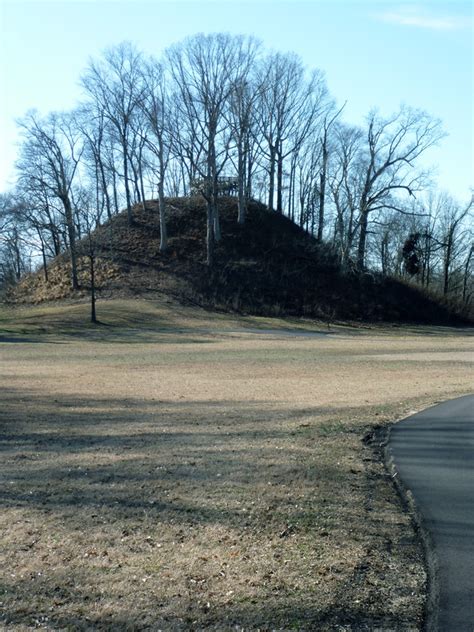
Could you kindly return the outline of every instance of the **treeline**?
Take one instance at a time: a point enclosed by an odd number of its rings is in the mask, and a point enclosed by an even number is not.
[[[158,198],[162,253],[167,249],[167,219],[166,198],[199,193],[207,203],[207,264],[212,267],[215,242],[220,241],[219,202],[222,178],[232,178],[238,202],[237,222],[245,222],[248,199],[263,201],[272,212],[284,213],[316,238],[329,243],[344,267],[377,269],[388,275],[406,276],[467,306],[472,300],[472,202],[463,205],[434,189],[428,170],[420,168],[420,156],[443,138],[441,123],[424,112],[405,106],[388,119],[371,110],[362,128],[342,122],[343,107],[336,107],[320,70],[308,72],[296,54],[265,51],[254,37],[199,33],[167,49],[161,59],[146,56],[127,42],[106,51],[100,59],[90,61],[82,76],[83,99],[73,111],[42,116],[32,110],[19,122],[22,137],[17,164],[17,186],[0,198],[0,282],[19,278],[40,255],[46,275],[48,260],[66,250],[70,254],[73,287],[78,288],[77,262],[79,241],[93,247],[92,231],[125,207],[132,224],[132,205]]]

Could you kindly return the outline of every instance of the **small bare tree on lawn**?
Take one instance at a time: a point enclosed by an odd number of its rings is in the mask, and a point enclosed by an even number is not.
[[[100,240],[95,232],[97,227],[93,196],[87,189],[81,189],[76,192],[76,203],[78,207],[77,214],[81,222],[83,233],[83,237],[79,245],[78,253],[86,259],[90,284],[90,322],[94,324],[99,323],[96,312],[96,306],[97,286],[96,282],[97,260],[100,253]]]

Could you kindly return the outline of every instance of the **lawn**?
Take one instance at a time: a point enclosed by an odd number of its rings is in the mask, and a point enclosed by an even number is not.
[[[369,431],[436,402],[472,391],[473,340],[470,331],[445,328],[415,328],[331,326],[312,322],[217,315],[164,302],[122,300],[99,303],[98,315],[104,324],[94,327],[87,324],[87,304],[73,304],[0,311],[0,450],[1,500],[0,523],[0,623],[8,631],[30,630],[326,630],[421,629],[426,576],[422,553],[413,526],[380,459],[379,441],[367,441]]]

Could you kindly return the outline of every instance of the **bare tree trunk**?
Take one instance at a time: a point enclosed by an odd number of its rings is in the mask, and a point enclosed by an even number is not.
[[[214,237],[215,241],[218,242],[221,240],[221,234],[220,221],[218,209],[217,199],[217,195],[213,193],[212,196],[213,215]]]
[[[385,276],[389,273],[389,236],[388,232],[383,235],[381,245],[381,260],[382,274]]]
[[[245,223],[246,215],[246,204],[245,185],[246,163],[246,158],[244,153],[242,140],[239,138],[238,151],[238,223],[242,225]]]
[[[59,234],[58,236],[58,232],[57,227],[55,227],[51,226],[50,230],[53,244],[54,254],[56,256],[60,255],[61,249],[61,239]]]
[[[164,191],[164,186],[163,177],[161,177],[159,183],[158,187],[159,195],[159,206],[160,228],[160,252],[165,252],[168,246],[167,228],[166,211]],[[162,157],[160,159],[162,162]]]
[[[322,150],[322,162],[320,175],[319,196],[319,206],[318,227],[317,240],[322,242],[325,216],[325,202],[326,192],[327,170],[328,157],[327,142],[327,138],[325,133]]]
[[[208,194],[211,200],[213,227],[213,235],[215,242],[219,242],[221,238],[221,233],[218,209],[217,197],[218,195],[218,182],[216,158],[215,137],[216,139],[216,125],[211,125],[209,133],[210,141],[209,141],[208,164],[209,189]]]
[[[431,253],[429,250],[427,257],[426,266],[425,287],[429,288],[431,281]]]
[[[269,176],[269,183],[268,206],[268,211],[274,211],[274,197],[275,175],[275,149],[271,146],[270,153]]]
[[[308,233],[308,231],[310,224],[310,218],[311,220],[311,226],[310,231],[309,229],[310,234],[314,236],[315,230],[315,215],[314,202],[312,198],[311,199],[309,203],[310,204],[310,208],[306,214],[307,216],[307,224],[306,229]]]
[[[15,237],[12,239],[11,244],[14,254],[14,267],[16,280],[19,281],[21,277],[22,267],[22,261],[21,254],[19,246],[19,241],[18,232],[16,228],[14,232]]]
[[[146,198],[144,185],[143,168],[143,149],[144,141],[141,141],[140,143],[138,159],[138,174],[140,189],[142,200],[142,204],[143,210],[146,210],[146,204],[145,206]]]
[[[357,255],[357,267],[360,272],[364,269],[365,259],[365,254],[367,237],[368,223],[368,214],[366,209],[362,209],[360,217],[360,228],[358,248]]]
[[[91,294],[91,323],[97,323],[96,310],[96,298],[95,275],[95,258],[92,252],[89,256],[90,270]]]
[[[187,177],[186,170],[184,166],[183,162],[181,162],[180,169],[181,175],[181,179],[183,195],[186,196],[190,194],[189,187],[189,177]]]
[[[111,203],[110,196],[108,191],[104,168],[101,160],[99,163],[99,167],[101,180],[102,190],[106,206],[106,210],[108,219],[111,220]]]
[[[139,185],[143,210],[146,210],[146,198],[144,186],[144,182],[142,166],[140,164],[138,168],[138,173]]]
[[[94,166],[95,170],[95,175],[94,179],[95,187],[96,212],[96,220],[97,224],[100,224],[104,204],[103,203],[103,196],[101,205],[100,198],[100,184],[99,179],[97,161]]]
[[[207,264],[209,268],[213,268],[214,258],[214,221],[213,204],[210,198],[207,202],[207,233],[206,237],[207,257]]]
[[[281,214],[283,213],[283,157],[282,153],[281,146],[278,153],[277,162],[277,212]]]
[[[62,200],[65,212],[68,235],[69,243],[71,265],[72,287],[75,290],[79,289],[79,285],[77,273],[76,248],[75,243],[76,239],[72,207],[69,199],[66,195]]]
[[[118,214],[120,211],[118,198],[117,185],[117,176],[115,168],[112,168],[112,172],[113,194],[115,214]]]
[[[452,240],[452,235],[449,231],[448,238],[446,244],[446,248],[444,258],[443,283],[443,295],[446,297],[449,291],[449,271],[451,264],[451,254],[453,245]]]
[[[137,170],[131,162],[131,169],[133,176],[132,180],[134,193],[134,197],[133,199],[134,203],[139,203],[143,206],[143,200],[139,184],[139,174]]]
[[[299,219],[299,225],[302,229],[303,228],[305,219],[305,197],[301,191],[300,189],[299,202],[299,214],[300,212]]]
[[[45,247],[44,241],[42,236],[39,230],[37,230],[41,245],[41,250],[43,265],[43,270],[45,282],[47,283],[49,279],[48,278],[48,274],[47,261]]]
[[[130,188],[129,182],[128,167],[128,155],[126,141],[124,138],[122,143],[123,159],[124,181],[126,197],[127,211],[127,217],[129,226],[133,225],[132,206]]]
[[[288,215],[293,222],[294,220],[294,210],[293,187],[293,170],[291,166],[290,168],[289,180],[288,195]]]
[[[474,244],[471,245],[469,252],[464,265],[463,283],[462,298],[463,304],[467,305],[467,293],[468,283],[470,276],[469,272],[470,268],[471,260],[474,253]]]
[[[247,145],[245,153],[247,157],[246,160],[247,164],[246,165],[246,177],[245,190],[245,194],[246,202],[252,198],[252,174],[253,170],[254,162],[248,151],[248,147]]]

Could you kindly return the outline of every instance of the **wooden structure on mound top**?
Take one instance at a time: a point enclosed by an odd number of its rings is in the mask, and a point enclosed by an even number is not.
[[[221,176],[217,178],[217,196],[236,196],[238,193],[238,177],[230,176]],[[190,194],[193,195],[206,194],[211,188],[209,179],[203,178],[190,180]]]

